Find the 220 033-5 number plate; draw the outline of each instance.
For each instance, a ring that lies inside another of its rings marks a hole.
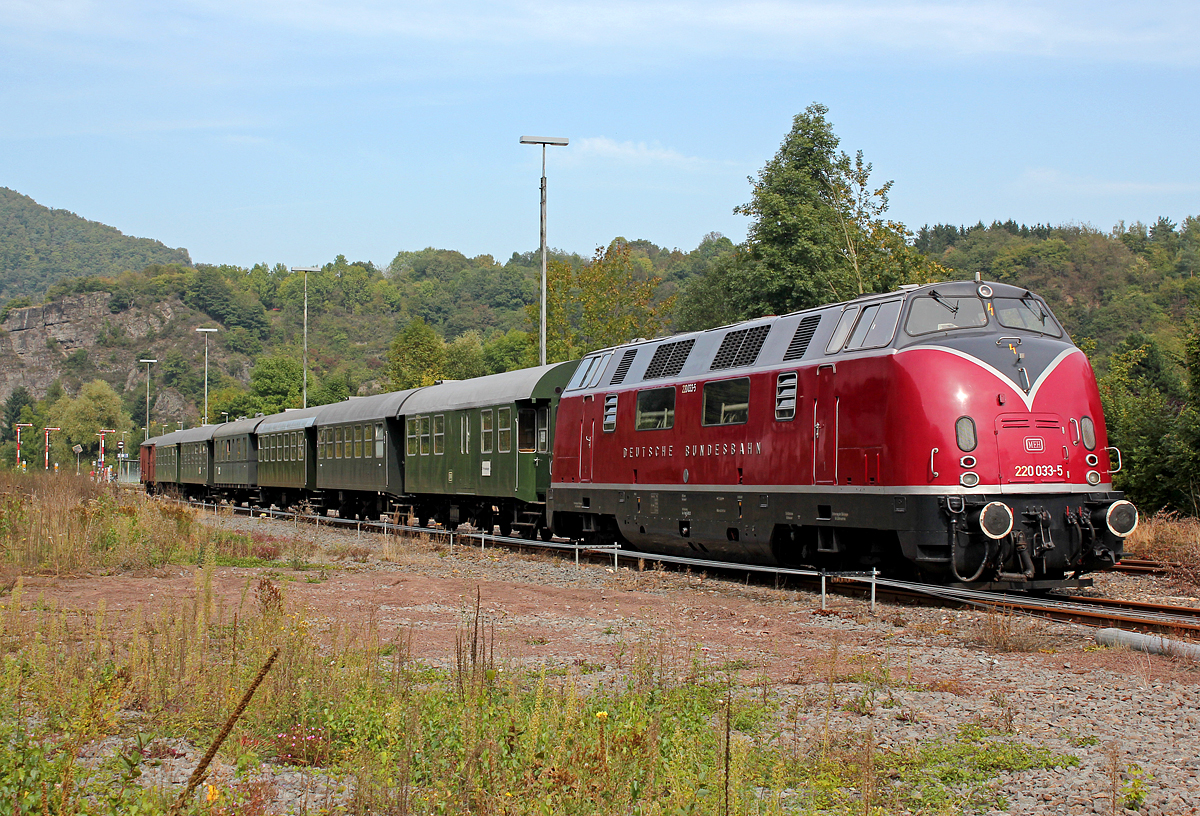
[[[1065,476],[1064,466],[1060,464],[1058,465],[1044,464],[1046,465],[1016,465],[1015,468],[1014,478],[1061,478]]]

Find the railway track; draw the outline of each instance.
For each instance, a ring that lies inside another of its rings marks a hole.
[[[488,532],[416,527],[384,521],[339,519],[285,510],[271,510],[191,501],[192,506],[225,510],[247,516],[262,515],[280,519],[388,534],[422,534],[445,539],[452,549],[456,546],[488,547],[495,546],[573,554],[578,565],[582,555],[589,559],[610,557],[616,567],[620,560],[648,562],[719,573],[741,573],[774,579],[777,586],[781,578],[821,587],[823,605],[826,591],[870,593],[873,605],[877,594],[906,603],[934,602],[1023,613],[1051,620],[1068,621],[1101,628],[1111,627],[1200,638],[1200,608],[1084,596],[1042,596],[956,588],[884,578],[870,573],[823,573],[816,570],[783,568],[644,553],[615,546],[593,546],[558,538],[548,541],[499,536]],[[1165,570],[1161,563],[1136,560],[1138,567],[1152,564]],[[1153,574],[1150,567],[1139,571]]]
[[[1177,562],[1164,562],[1148,559],[1125,557],[1111,569],[1119,572],[1152,574],[1157,575],[1166,574],[1179,569],[1182,565]]]

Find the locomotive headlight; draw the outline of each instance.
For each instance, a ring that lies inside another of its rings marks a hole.
[[[1089,453],[1085,458],[1087,465],[1091,467],[1097,467],[1099,459],[1097,455],[1093,453]]]
[[[1086,477],[1087,483],[1094,486],[1099,484],[1101,480],[1100,474],[1096,471],[1092,470],[1087,472]]]
[[[1008,535],[1012,530],[1014,518],[1011,508],[1001,502],[993,501],[985,506],[979,513],[978,522],[983,533],[994,540],[998,540]]]
[[[1120,500],[1110,505],[1105,515],[1105,521],[1108,528],[1116,537],[1123,538],[1129,535],[1136,529],[1138,522],[1138,513],[1135,507],[1129,501]]]
[[[963,473],[960,477],[960,483],[965,487],[972,488],[978,485],[980,480],[978,475],[976,473],[968,471]]]

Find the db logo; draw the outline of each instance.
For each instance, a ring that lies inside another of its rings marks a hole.
[[[1045,444],[1043,439],[1039,437],[1028,437],[1024,439],[1024,448],[1027,453],[1039,453],[1045,451]]]

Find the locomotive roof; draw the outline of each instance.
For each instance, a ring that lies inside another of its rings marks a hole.
[[[445,382],[419,390],[402,405],[404,414],[416,414],[500,404],[529,399],[549,399],[555,396],[577,365],[578,361],[560,363],[518,370],[466,380]]]
[[[410,396],[416,393],[421,389],[406,390],[362,397],[357,397],[324,406],[318,418],[321,425],[350,422],[372,421],[397,417],[401,407]]]
[[[825,352],[838,324],[838,317],[848,306],[865,307],[874,303],[901,302],[918,296],[975,297],[983,283],[972,281],[949,281],[902,288],[893,292],[865,294],[856,298],[777,316],[771,315],[706,330],[632,342],[587,353],[568,389],[569,394],[621,386],[665,384],[679,378],[743,374],[755,368],[772,367],[836,355],[877,354],[915,343],[928,342],[928,337],[907,337],[898,326],[881,344]],[[1031,293],[1023,287],[988,282],[993,297],[1024,297]],[[902,304],[891,307],[894,321],[902,310]]]

